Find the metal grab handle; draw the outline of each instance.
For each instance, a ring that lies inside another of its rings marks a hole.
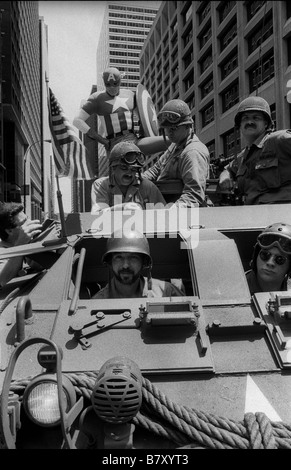
[[[30,298],[27,296],[22,296],[18,301],[16,309],[16,324],[17,340],[16,338],[17,343],[18,343],[22,342],[25,338],[25,323],[31,323],[33,319],[32,312],[32,306]]]
[[[82,279],[82,275],[84,263],[86,253],[86,249],[82,248],[80,252],[80,256],[79,257],[77,271],[76,276],[75,287],[72,299],[70,305],[68,314],[72,316],[75,312],[77,307],[77,301],[78,301],[81,284]]]

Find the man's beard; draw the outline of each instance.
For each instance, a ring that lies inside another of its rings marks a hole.
[[[123,269],[116,272],[114,272],[114,275],[117,280],[121,283],[127,285],[131,285],[140,277],[140,273],[134,274],[134,272],[132,270],[128,269]]]

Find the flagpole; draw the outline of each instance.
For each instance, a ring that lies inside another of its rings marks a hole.
[[[60,190],[59,182],[59,178],[57,174],[54,176],[56,177],[57,189],[57,197],[59,210],[61,223],[61,227],[62,237],[67,237],[66,227],[64,213],[62,198],[62,194]]]

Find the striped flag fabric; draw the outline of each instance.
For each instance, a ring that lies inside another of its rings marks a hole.
[[[96,178],[87,157],[87,149],[76,133],[76,132],[65,115],[58,101],[50,88],[49,89],[49,121],[54,158],[56,174],[61,177],[68,177],[79,180],[90,180]]]

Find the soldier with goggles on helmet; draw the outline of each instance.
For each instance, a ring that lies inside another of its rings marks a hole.
[[[160,191],[152,182],[141,177],[141,171],[145,161],[145,156],[133,142],[128,142],[124,141],[115,145],[110,153],[109,160],[109,176],[99,178],[93,183],[91,191],[91,213],[95,213],[101,210],[111,208],[114,210],[133,209],[147,209],[147,204],[151,204],[151,209],[153,204],[161,203],[161,208],[166,204],[165,200]]]
[[[246,276],[250,291],[252,295],[257,292],[285,291],[290,289],[289,280],[291,272],[291,225],[283,223],[274,223],[262,231],[257,240],[250,265],[252,270],[247,271]]]
[[[291,203],[291,130],[281,130],[273,132],[273,123],[269,105],[262,97],[252,96],[245,99],[239,104],[235,119],[235,127],[239,129],[246,145],[245,149],[229,164],[225,168],[220,175],[219,182],[220,189],[224,191],[231,191],[236,183],[239,194],[243,199],[244,203],[249,205],[258,204]]]
[[[162,130],[164,137],[169,139],[171,144],[155,164],[142,174],[144,177],[154,182],[160,187],[168,183],[176,186],[180,191],[177,190],[177,196],[172,199],[174,205],[186,207],[197,206],[207,206],[205,191],[207,179],[209,176],[209,167],[210,159],[209,152],[206,146],[202,143],[194,132],[191,112],[187,104],[178,98],[167,102],[157,115],[159,126]]]

